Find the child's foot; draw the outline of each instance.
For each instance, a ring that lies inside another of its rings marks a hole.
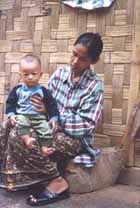
[[[21,136],[21,139],[25,144],[28,149],[32,149],[34,145],[34,143],[36,139],[32,137],[29,137],[28,135],[25,135]]]
[[[41,148],[43,156],[48,156],[52,155],[55,151],[55,149],[51,147],[42,146]]]

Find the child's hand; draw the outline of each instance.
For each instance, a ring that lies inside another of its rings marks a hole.
[[[11,125],[14,126],[15,126],[17,121],[16,120],[16,115],[14,115],[9,118],[10,122]]]
[[[53,132],[56,132],[58,128],[58,123],[56,121],[52,120],[51,120],[47,123],[50,125]]]
[[[51,147],[43,146],[41,148],[43,156],[49,156],[55,152],[55,149]]]

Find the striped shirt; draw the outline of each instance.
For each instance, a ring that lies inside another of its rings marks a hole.
[[[74,138],[80,138],[88,154],[84,155],[79,155],[73,159],[75,163],[85,164],[83,166],[89,167],[93,166],[98,158],[100,154],[100,150],[97,148],[94,149],[91,145],[93,141],[93,133],[95,130],[96,125],[100,117],[102,112],[103,100],[103,84],[99,77],[90,69],[85,70],[80,79],[77,83],[73,83],[71,79],[72,75],[70,66],[66,66],[66,67],[58,69],[52,76],[48,84],[48,88],[51,92],[53,96],[56,100],[58,109],[60,114],[60,123],[65,133]]]

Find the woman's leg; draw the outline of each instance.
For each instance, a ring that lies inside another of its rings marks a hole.
[[[63,133],[58,133],[55,138],[54,143],[53,141],[53,146],[56,151],[56,158],[58,165],[59,167],[59,165],[64,168],[68,159],[69,157],[69,159],[75,156],[81,152],[83,151],[82,145],[80,141],[78,139],[72,138],[68,136]],[[47,187],[50,191],[59,193],[63,191],[68,188],[68,184],[64,178],[60,177],[53,180],[49,183],[48,187]],[[62,164],[63,162],[63,166]]]
[[[51,203],[53,202],[67,197],[67,191],[69,186],[66,180],[61,176],[57,177],[57,178],[50,180],[49,184],[47,185],[45,190],[42,192],[36,195],[32,195],[27,199],[27,203],[31,205],[38,205]],[[61,157],[61,162],[63,162],[63,159],[67,158],[71,158],[75,156],[79,153],[83,151],[82,145],[80,141],[78,139],[74,139],[69,137],[62,133],[58,133],[53,143],[53,146],[56,150],[56,155],[54,155],[54,158],[58,156],[57,155]],[[49,197],[51,194],[51,198]]]

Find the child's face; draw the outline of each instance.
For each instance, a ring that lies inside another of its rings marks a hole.
[[[39,64],[33,63],[25,63],[21,65],[20,72],[21,78],[23,82],[24,82],[26,86],[30,87],[34,86],[38,84],[42,74],[41,70],[41,66]]]

